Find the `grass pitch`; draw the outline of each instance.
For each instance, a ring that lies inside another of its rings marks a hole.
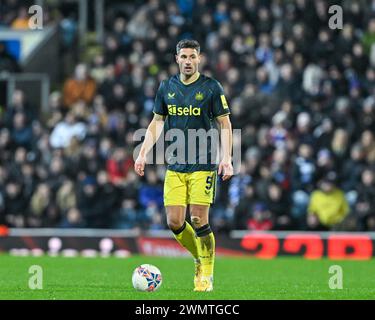
[[[305,260],[301,258],[279,258],[272,260],[259,260],[251,258],[216,258],[214,291],[209,293],[199,293],[193,292],[193,260],[186,258],[170,258],[135,256],[126,259],[110,258],[85,258],[41,257],[17,257],[5,255],[0,255],[0,299],[140,299],[169,299],[173,300],[206,299],[224,300],[239,299],[375,299],[375,260],[367,261],[357,261]],[[163,283],[158,292],[138,292],[133,289],[131,282],[131,276],[134,269],[139,265],[145,263],[155,264],[161,270],[163,277]],[[40,265],[43,269],[43,290],[30,290],[28,285],[29,279],[32,275],[28,272],[31,265]],[[328,269],[333,265],[338,265],[342,267],[343,273],[343,289],[330,290],[328,283],[331,276]]]

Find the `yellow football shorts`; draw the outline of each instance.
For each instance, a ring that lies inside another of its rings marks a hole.
[[[166,173],[164,185],[164,205],[167,206],[178,205],[187,206],[188,204],[209,205],[213,203],[215,198],[216,180],[216,171],[199,171],[188,173],[184,173],[167,170]]]

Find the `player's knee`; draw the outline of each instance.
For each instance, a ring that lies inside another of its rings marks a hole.
[[[167,224],[170,229],[173,230],[177,230],[181,228],[183,226],[184,222],[185,221],[180,221],[179,219],[169,218],[167,220]]]
[[[202,226],[201,221],[202,221],[201,217],[193,215],[191,217],[191,221],[193,226],[195,229],[200,227]]]

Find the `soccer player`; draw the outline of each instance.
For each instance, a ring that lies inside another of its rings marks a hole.
[[[201,59],[200,46],[196,40],[181,40],[176,47],[176,59],[180,73],[166,80],[162,81],[157,92],[153,111],[154,116],[148,127],[137,159],[134,166],[136,173],[143,177],[146,160],[146,156],[158,139],[164,126],[165,133],[172,129],[180,129],[184,136],[186,153],[180,156],[174,153],[166,158],[174,157],[175,163],[169,162],[166,173],[164,185],[164,204],[166,208],[168,226],[172,231],[177,241],[191,253],[194,258],[195,266],[194,291],[212,291],[215,251],[215,239],[209,224],[209,206],[214,202],[217,174],[222,175],[222,180],[227,180],[233,175],[232,156],[232,129],[229,117],[230,111],[222,87],[218,81],[202,74],[198,70]],[[222,154],[222,158],[218,166],[215,160],[211,148],[212,141],[208,138],[206,146],[207,150],[206,157],[202,157],[202,147],[195,143],[189,143],[189,134],[191,129],[208,131],[217,129],[219,125]],[[188,155],[192,148],[200,147],[193,161],[188,162]],[[192,225],[186,221],[186,207],[189,207]]]

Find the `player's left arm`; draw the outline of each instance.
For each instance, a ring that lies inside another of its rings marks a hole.
[[[232,156],[232,127],[231,122],[229,116],[230,112],[229,108],[224,92],[223,88],[219,82],[215,81],[214,80],[212,88],[213,96],[212,111],[213,115],[220,126],[221,148],[223,152],[223,157],[220,162],[218,170],[218,175],[223,174],[222,180],[228,180],[233,175]]]
[[[223,176],[222,178],[224,181],[229,179],[233,176],[232,155],[232,127],[230,119],[228,113],[227,115],[223,115],[216,118],[216,119],[220,126],[221,148],[223,152],[223,157],[219,165],[218,172],[219,176],[221,173]]]

